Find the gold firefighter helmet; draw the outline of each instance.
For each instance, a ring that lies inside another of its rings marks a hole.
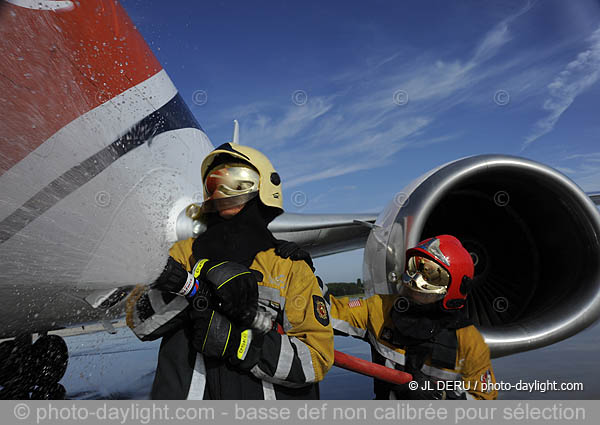
[[[235,196],[235,190],[228,190],[227,181],[237,178],[236,175],[245,176],[244,184],[234,189],[240,190],[240,199],[249,199],[249,195],[256,191],[252,176],[253,174],[251,169],[244,171],[242,167],[246,164],[251,166],[258,174],[258,195],[261,202],[266,206],[277,209],[279,214],[283,212],[283,203],[281,183],[280,177],[267,157],[259,151],[253,148],[235,143],[238,137],[238,128],[237,121],[235,121],[234,135],[233,142],[222,144],[206,156],[201,165],[201,173],[203,181],[204,198],[205,202],[215,197],[214,190],[220,184],[207,184],[207,178],[210,173],[215,180],[225,182],[221,197]],[[227,177],[223,171],[223,167],[231,168],[231,171]]]

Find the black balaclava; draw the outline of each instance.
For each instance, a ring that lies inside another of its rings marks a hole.
[[[263,205],[258,196],[248,201],[240,212],[228,219],[222,217],[216,212],[206,214],[207,230],[194,241],[192,249],[194,257],[197,260],[205,258],[218,261],[233,261],[249,267],[257,253],[275,247],[275,238],[267,227],[277,214],[276,209]]]

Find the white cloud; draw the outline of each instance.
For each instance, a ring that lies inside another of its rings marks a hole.
[[[365,128],[358,122],[351,126],[347,132],[350,139],[345,143],[326,146],[322,146],[316,151],[307,150],[302,146],[278,157],[285,183],[285,189],[290,188],[306,183],[382,166],[391,162],[395,153],[408,146],[409,142],[404,140],[427,126],[431,120],[424,117],[417,117],[399,120],[387,129]]]
[[[522,8],[512,15],[509,16],[500,22],[490,31],[486,35],[477,47],[471,63],[477,64],[485,61],[497,53],[497,51],[509,41],[512,37],[509,31],[509,24],[530,10],[536,2],[534,1],[528,1]]]
[[[565,158],[565,160],[582,159],[588,161],[599,162],[600,160],[600,152],[592,152],[594,153],[578,154],[574,154],[569,156]]]
[[[595,173],[588,174],[577,177],[578,176],[572,177],[575,181],[584,191],[589,192],[600,192],[600,172],[596,166]]]
[[[600,191],[600,152],[590,152],[590,153],[570,155],[561,160],[559,164],[555,166],[555,168],[573,179],[584,191],[591,192],[595,192]]]
[[[593,85],[598,79],[600,75],[600,27],[592,33],[589,39],[589,48],[577,55],[576,59],[567,64],[566,66],[547,87],[548,91],[548,96],[541,107],[549,113],[546,116],[535,123],[533,131],[525,140],[523,149],[539,138],[548,133],[552,130],[562,115],[580,94]]]
[[[331,109],[333,104],[331,99],[322,97],[316,97],[302,106],[297,106],[293,105],[287,108],[282,118],[276,121],[266,114],[251,108],[246,108],[247,114],[237,114],[240,118],[244,140],[244,143],[247,143],[258,148],[265,146],[272,148],[286,144],[286,142],[293,140],[298,134],[307,129],[317,120]],[[239,111],[244,112],[243,107]]]
[[[564,174],[568,175],[575,174],[577,171],[575,169],[567,167],[562,167],[558,166],[554,168]]]
[[[382,59],[369,59],[370,67],[331,77],[335,87],[342,87],[330,96],[319,96],[308,93],[308,102],[300,107],[290,102],[283,107],[275,105],[254,104],[238,108],[241,127],[240,137],[243,143],[265,150],[282,174],[285,189],[308,183],[385,165],[394,160],[393,155],[404,149],[442,143],[456,139],[459,135],[434,134],[431,127],[439,115],[471,96],[470,89],[487,79],[504,74],[506,66],[513,66],[515,61],[504,61],[498,65],[489,63],[511,39],[510,23],[532,6],[528,3],[522,10],[495,25],[476,44],[468,58],[461,60],[443,60],[425,53],[407,61],[405,52],[392,54]],[[400,89],[408,93],[408,104],[397,105],[394,96]]]

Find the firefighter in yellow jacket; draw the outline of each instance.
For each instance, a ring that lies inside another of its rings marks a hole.
[[[374,362],[412,374],[414,382],[403,386],[390,384],[376,379],[374,387],[376,399],[497,399],[497,391],[493,389],[495,379],[490,359],[489,349],[478,330],[470,323],[463,312],[466,297],[473,278],[474,269],[471,257],[454,236],[442,235],[424,241],[406,252],[407,263],[398,294],[374,295],[365,299],[354,299],[329,297],[333,328],[337,332],[365,339],[371,344]]]
[[[315,399],[319,398],[318,383],[333,365],[333,332],[320,285],[311,268],[305,261],[297,261],[277,255],[278,243],[266,226],[283,210],[280,178],[267,158],[255,149],[233,143],[226,143],[217,148],[204,159],[201,168],[204,186],[204,202],[200,209],[208,229],[198,237],[177,242],[171,249],[169,261],[161,277],[149,287],[138,287],[128,300],[127,323],[141,340],[162,339],[151,397],[161,399]]]

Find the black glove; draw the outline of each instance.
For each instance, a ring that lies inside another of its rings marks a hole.
[[[249,370],[259,361],[262,344],[262,336],[257,335],[250,329],[243,330],[217,311],[207,308],[202,310],[190,310],[190,318],[192,322],[192,345],[199,352],[206,356],[213,358],[225,359],[242,370]]]
[[[171,257],[169,257],[166,265],[158,279],[150,285],[151,288],[186,296],[193,296],[199,288],[199,284],[187,270],[181,264]]]
[[[309,266],[314,273],[315,270],[311,257],[308,252],[302,249],[299,245],[294,242],[287,241],[281,240],[276,240],[275,253],[282,258],[286,259],[289,258],[296,261],[305,261]]]
[[[263,280],[263,275],[259,271],[250,269],[240,264],[229,261],[220,262],[203,259],[197,262],[192,271],[193,276],[202,283],[206,282],[217,299],[217,309],[244,329],[250,328],[256,315],[258,306],[258,282]]]

